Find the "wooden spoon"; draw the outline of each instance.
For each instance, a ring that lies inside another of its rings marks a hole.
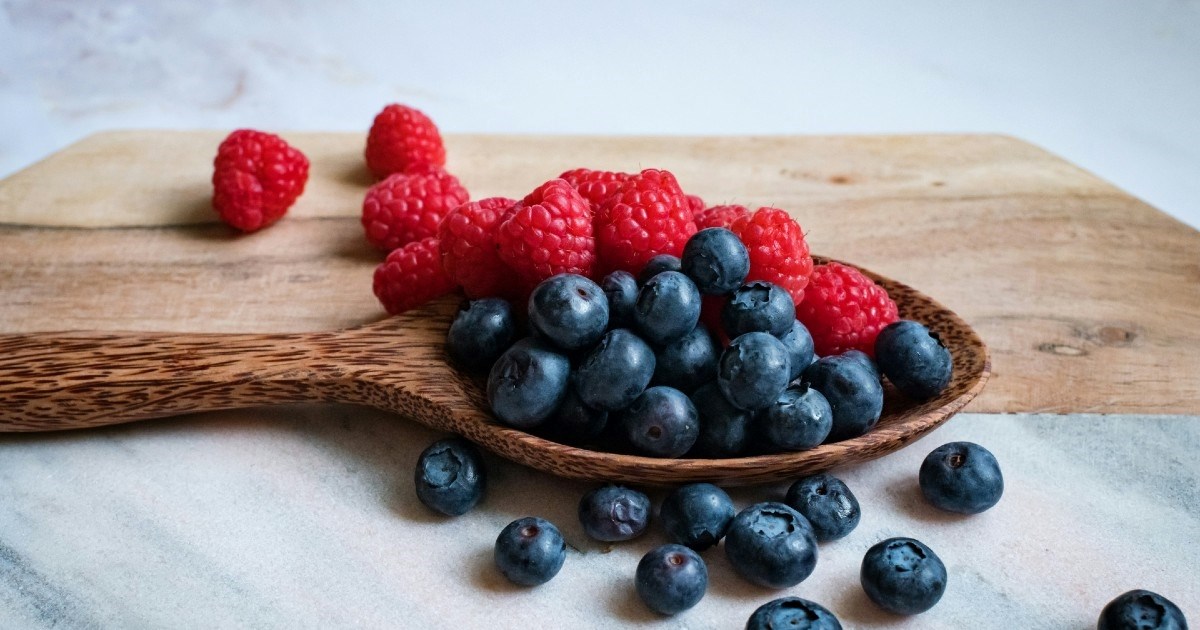
[[[0,431],[40,431],[86,428],[195,412],[285,403],[316,402],[358,403],[395,412],[434,428],[458,433],[503,457],[558,476],[575,479],[661,485],[707,480],[729,486],[777,481],[879,457],[915,440],[953,416],[981,390],[989,376],[990,365],[986,346],[973,330],[954,313],[910,287],[865,271],[897,301],[902,317],[920,321],[939,333],[954,357],[954,375],[948,387],[937,399],[917,404],[889,387],[882,419],[872,431],[860,437],[801,452],[725,459],[663,459],[593,451],[559,444],[497,423],[491,416],[482,386],[449,366],[443,350],[445,332],[459,300],[447,298],[397,317],[342,331],[296,334],[50,333],[0,335]]]

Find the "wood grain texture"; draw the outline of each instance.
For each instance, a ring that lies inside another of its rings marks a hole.
[[[472,136],[448,137],[449,166],[476,196],[522,194],[562,170],[581,165],[629,170],[657,165],[674,171],[686,189],[710,201],[778,205],[793,213],[805,228],[814,251],[862,265],[921,289],[964,317],[990,345],[995,377],[969,411],[1010,412],[1200,413],[1200,234],[1063,160],[1015,139],[999,136],[637,138]],[[91,137],[0,183],[0,325],[5,331],[92,330],[290,332],[338,329],[383,316],[370,291],[370,270],[382,258],[364,243],[357,220],[363,191],[370,181],[361,160],[363,134],[297,133],[284,135],[308,154],[313,164],[309,188],[287,219],[262,233],[239,237],[215,222],[208,207],[210,162],[222,132],[114,132]]]

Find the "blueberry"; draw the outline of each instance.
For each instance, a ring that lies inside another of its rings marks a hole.
[[[486,472],[478,450],[470,443],[460,438],[449,438],[435,441],[420,454],[415,470],[414,479],[417,498],[426,506],[435,511],[448,516],[458,516],[472,509],[482,498],[486,488]]]
[[[752,332],[735,338],[721,355],[718,365],[717,382],[728,401],[741,409],[754,410],[763,408],[774,402],[787,386],[790,380],[790,360],[787,350],[781,341],[768,333]]]
[[[566,395],[570,370],[570,361],[564,356],[556,352],[544,342],[527,338],[513,345],[494,363],[489,376],[487,389],[489,402],[494,414],[504,423],[517,428],[530,428],[540,425],[556,410]]]
[[[573,274],[558,274],[543,281],[533,290],[528,303],[529,324],[540,334],[565,350],[577,350],[596,343],[608,327],[609,310],[607,297],[599,285],[584,276]]]
[[[669,254],[660,254],[651,258],[643,267],[638,277],[639,282],[643,284],[647,283],[650,279],[662,272],[669,271],[679,272],[681,269],[681,263],[680,258]]]
[[[453,362],[466,371],[476,373],[486,372],[500,355],[513,343],[516,333],[516,325],[511,306],[506,300],[494,298],[470,301],[455,315],[448,332],[446,344],[447,352]]]
[[[934,506],[944,510],[965,514],[975,514],[989,509],[999,501],[1003,493],[1004,485],[1000,467],[992,453],[980,445],[969,442],[951,442],[939,447],[928,454],[920,467],[919,484],[926,499]]]
[[[777,337],[782,337],[791,330],[796,316],[794,303],[789,293],[776,285],[767,282],[755,281],[744,285],[737,289],[726,303],[722,311],[722,324],[729,337],[735,337],[752,332],[765,332]]]
[[[834,355],[820,358],[806,369],[801,378],[824,395],[833,412],[833,426],[826,441],[835,442],[860,436],[875,426],[881,415],[884,395],[881,383],[862,360],[852,355]]]
[[[864,367],[868,369],[877,381],[882,381],[881,373],[878,365],[875,360],[865,353],[856,349],[844,351],[840,356],[846,359],[853,359],[859,361]]]
[[[734,505],[728,494],[716,486],[708,483],[696,483],[678,487],[668,495],[661,505],[659,517],[669,539],[697,551],[702,551],[716,545],[725,535],[735,515]]]
[[[768,451],[775,452],[807,450],[821,444],[828,435],[832,425],[832,411],[829,404],[820,392],[803,383],[788,388],[769,406],[762,410],[754,423],[759,445]]]
[[[814,342],[808,329],[798,320],[793,320],[791,329],[780,338],[788,352],[790,360],[790,380],[794,380],[799,377],[815,358],[814,347]]]
[[[861,566],[860,579],[861,585],[869,598],[876,604],[887,611],[903,615],[913,615],[927,611],[939,601],[946,589],[947,575],[944,564],[930,548],[915,539],[907,538],[890,538],[874,545],[866,552]]]
[[[687,393],[692,393],[697,388],[715,378],[718,353],[718,348],[707,328],[702,324],[698,324],[694,330],[679,339],[657,350],[654,383],[673,387]]]
[[[692,394],[691,399],[700,417],[700,425],[698,438],[694,447],[697,455],[714,458],[734,457],[740,455],[746,450],[753,413],[733,406],[725,397],[716,383],[709,383]]]
[[[627,407],[643,392],[654,374],[656,362],[654,351],[639,337],[627,329],[615,329],[605,334],[598,345],[586,357],[576,372],[576,386],[580,399],[592,408],[608,411],[614,411]]]
[[[673,615],[695,606],[704,595],[708,584],[708,571],[703,559],[693,550],[677,544],[667,544],[651,550],[638,563],[635,579],[636,590],[644,603],[655,612],[665,615]]]
[[[699,320],[701,304],[700,295],[693,282],[681,273],[673,271],[665,271],[653,277],[641,288],[635,305],[634,318],[640,332],[647,340],[659,345],[666,345],[692,331]]]
[[[634,489],[610,484],[593,489],[583,496],[578,507],[578,517],[586,534],[596,540],[606,542],[626,541],[640,536],[646,529],[650,519],[651,505],[648,496]]]
[[[1154,592],[1139,589],[1124,593],[1107,604],[1101,612],[1096,630],[1187,630],[1188,626],[1185,618],[1180,608],[1168,599]]]
[[[678,457],[686,453],[696,441],[699,429],[697,411],[686,395],[675,389],[663,386],[656,386],[645,390],[620,416],[626,437],[635,450],[642,454],[661,457]]]
[[[600,284],[606,295],[609,307],[609,328],[631,327],[634,325],[633,314],[638,292],[638,283],[634,276],[626,271],[617,270],[604,277]]]
[[[501,573],[513,583],[525,586],[536,586],[549,581],[560,571],[566,556],[566,544],[557,527],[548,521],[535,517],[526,517],[513,521],[502,530],[496,540],[494,551],[494,561]]]
[[[608,412],[591,408],[580,399],[574,387],[570,387],[562,402],[551,417],[542,426],[546,436],[562,443],[576,445],[585,444],[599,437],[607,426]]]
[[[820,474],[800,479],[792,484],[787,493],[786,503],[807,518],[818,541],[825,542],[843,538],[856,528],[861,518],[861,511],[857,499],[843,481],[829,474]]]
[[[817,544],[810,525],[803,516],[787,505],[775,502],[755,504],[745,509],[734,518],[725,538],[725,551],[730,563],[738,573],[751,582],[773,588],[785,588],[798,584],[811,574],[817,563]]]
[[[921,401],[933,398],[942,392],[949,383],[952,372],[952,357],[938,335],[916,321],[902,320],[888,325],[878,335],[875,342],[875,354],[881,370],[896,387],[908,397]]]
[[[842,626],[834,614],[824,607],[811,601],[796,597],[784,597],[769,602],[756,609],[747,622],[744,630],[842,630]]]
[[[731,292],[743,283],[750,269],[749,255],[745,246],[733,232],[725,228],[715,227],[699,231],[690,238],[684,248],[681,264],[682,271],[694,281],[701,292],[705,294],[719,295]]]

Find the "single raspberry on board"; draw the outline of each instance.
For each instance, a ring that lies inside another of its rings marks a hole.
[[[627,180],[597,208],[595,218],[596,246],[601,268],[604,273],[622,269],[637,274],[652,257],[661,254],[668,254],[679,257],[687,241],[697,230],[689,204],[676,179],[669,171],[647,169]]]
[[[468,192],[455,177],[438,167],[424,165],[409,173],[396,173],[373,185],[364,196],[361,219],[368,241],[387,252],[411,242],[437,235],[439,223],[453,209],[468,201]]]
[[[303,154],[276,135],[248,129],[241,129],[233,132],[220,144],[214,162],[212,181],[214,189],[212,204],[222,221],[242,231],[252,232],[270,225],[280,219],[303,192],[308,177],[309,161]]]
[[[749,210],[745,206],[739,205],[718,205],[700,211],[696,213],[696,222],[698,229],[704,229],[714,227],[723,227],[727,228],[738,218],[749,214]]]
[[[441,167],[445,164],[445,150],[441,136],[435,124],[423,113],[417,109],[398,104],[389,104],[375,118],[369,132],[365,150],[365,160],[370,171],[379,179],[395,173],[404,172],[419,164],[428,164]]]
[[[444,217],[439,226],[438,230],[443,268],[452,281],[463,287],[468,298],[475,299],[486,297],[513,297],[515,282],[513,271],[501,260],[497,250],[496,236],[501,222],[508,210],[516,204],[515,200],[499,197],[493,197],[460,205]]]
[[[853,267],[832,262],[814,268],[804,293],[804,300],[797,305],[797,317],[809,330],[814,340],[815,351],[820,356],[840,354],[851,349],[858,349],[874,357],[875,340],[880,330],[898,319],[897,305],[882,287]]]
[[[443,270],[439,256],[439,246],[437,238],[429,237],[406,245],[391,252],[383,263],[375,269],[373,281],[374,293],[389,314],[396,315],[448,293],[456,287]]]
[[[750,271],[746,281],[761,280],[773,283],[787,290],[797,305],[803,300],[805,287],[813,268],[813,263],[801,226],[783,210],[765,207],[736,219],[729,227],[740,239],[747,248],[750,259]]]
[[[579,168],[564,172],[559,177],[572,185],[583,197],[589,201],[593,209],[600,205],[604,200],[618,189],[620,185],[633,176],[627,173]]]
[[[694,216],[705,210],[706,205],[703,199],[696,195],[688,194],[686,197],[688,204]]]
[[[553,179],[540,186],[511,208],[501,223],[496,237],[500,259],[517,274],[523,290],[527,291],[543,280],[559,273],[574,273],[592,277],[595,266],[595,241],[593,237],[592,214],[588,201],[564,179]]]

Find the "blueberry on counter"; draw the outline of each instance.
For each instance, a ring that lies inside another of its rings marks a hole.
[[[487,298],[468,302],[455,316],[447,334],[446,349],[449,356],[454,363],[468,372],[479,373],[487,372],[496,360],[514,341],[517,328],[511,306],[508,301],[496,298]]]
[[[591,408],[613,412],[628,406],[645,390],[655,372],[656,361],[653,349],[629,329],[614,329],[604,335],[597,346],[586,356],[575,375],[575,385],[581,400]]]
[[[496,541],[494,551],[494,561],[501,573],[513,583],[524,586],[536,586],[549,581],[560,571],[566,556],[566,544],[557,527],[548,521],[535,517],[526,517],[513,521],[501,531]]]
[[[764,281],[754,281],[739,287],[724,306],[721,314],[722,324],[726,332],[731,338],[751,332],[765,332],[777,337],[782,337],[790,331],[796,319],[795,305],[789,293],[778,286]]]
[[[715,227],[702,230],[693,235],[686,244],[682,254],[681,270],[694,281],[701,293],[713,295],[719,295],[731,292],[742,284],[749,272],[750,266],[748,251],[739,238],[731,231],[725,228]]]
[[[833,424],[826,442],[835,442],[861,436],[876,425],[882,412],[884,395],[880,381],[862,359],[848,354],[822,357],[809,366],[800,378],[824,395],[833,412]]]
[[[833,419],[832,409],[822,394],[804,383],[786,388],[772,404],[760,411],[753,424],[758,444],[765,450],[772,452],[785,452],[805,450],[818,446],[825,440],[831,430]]]
[[[665,271],[654,276],[640,289],[634,311],[634,318],[638,330],[646,340],[658,345],[666,345],[692,331],[699,320],[701,305],[700,295],[694,283],[685,275],[676,271]]]
[[[694,448],[695,456],[713,458],[737,457],[745,452],[749,441],[749,433],[754,413],[736,407],[728,401],[714,381],[696,390],[690,397],[699,415],[700,421],[699,433]]]
[[[818,542],[825,542],[843,538],[856,528],[861,518],[861,510],[857,499],[843,481],[829,474],[819,474],[800,479],[793,483],[788,490],[785,502],[808,519]]]
[[[581,275],[564,273],[550,277],[537,285],[530,296],[528,304],[529,325],[541,335],[565,350],[576,350],[592,345],[601,337],[608,326],[609,312],[608,299],[603,289],[593,281]]]
[[[762,409],[774,402],[787,386],[790,380],[790,360],[787,350],[779,339],[765,332],[752,332],[736,337],[723,352],[718,363],[717,382],[728,401],[741,409],[752,410]]]
[[[643,493],[630,488],[609,484],[591,490],[582,497],[578,509],[578,517],[586,534],[597,541],[613,542],[630,540],[639,536],[645,531],[650,519],[651,507],[649,498]]]
[[[735,508],[728,494],[716,486],[708,483],[695,483],[678,487],[665,498],[660,509],[659,518],[669,539],[697,551],[702,551],[716,545],[725,535],[735,515]]]
[[[802,515],[787,505],[774,501],[750,506],[736,515],[725,537],[725,552],[730,563],[739,574],[753,583],[772,588],[786,588],[798,584],[811,574],[817,564],[817,543],[810,525]]]
[[[673,387],[689,394],[702,385],[715,379],[719,349],[706,327],[702,324],[698,324],[693,330],[679,339],[657,350],[653,383]]]
[[[475,446],[461,438],[448,438],[434,442],[419,455],[415,471],[414,478],[417,498],[428,508],[447,516],[458,516],[472,509],[483,497],[486,487],[486,475],[481,456]]]
[[[600,284],[606,295],[609,307],[609,328],[631,328],[634,324],[633,313],[638,293],[638,284],[636,278],[627,271],[617,270],[604,277]]]
[[[793,320],[791,329],[780,338],[788,352],[790,360],[790,380],[796,380],[803,372],[815,359],[814,342],[808,329],[798,320]]]
[[[985,511],[996,504],[1003,494],[1004,484],[999,464],[991,452],[979,445],[971,442],[951,442],[943,445],[929,453],[921,465],[919,473],[919,484],[923,494],[932,505],[944,510],[965,514],[974,514]]]
[[[638,595],[649,608],[662,615],[673,615],[695,606],[704,595],[708,584],[708,572],[705,562],[696,552],[682,545],[668,544],[654,549],[643,556],[636,569],[635,584]]]
[[[744,630],[842,630],[842,626],[834,614],[824,607],[811,601],[796,597],[784,597],[769,602],[756,609],[747,622]]]
[[[1110,601],[1101,612],[1096,630],[1187,630],[1188,626],[1185,618],[1180,608],[1168,599],[1154,592],[1139,589],[1127,592]]]
[[[529,338],[519,341],[502,354],[490,371],[487,390],[489,403],[495,416],[509,426],[525,429],[540,425],[556,410],[566,396],[570,373],[570,363],[567,357],[557,352],[545,342]]]
[[[909,397],[919,401],[931,399],[941,393],[949,383],[952,373],[952,357],[938,335],[916,321],[901,320],[892,323],[881,330],[875,341],[875,355],[882,372],[899,390]]]
[[[861,567],[860,578],[861,586],[872,601],[885,610],[902,615],[913,615],[927,611],[941,599],[947,584],[947,573],[944,565],[938,556],[928,547],[913,538],[890,538],[874,545],[865,554]]]
[[[639,283],[644,284],[660,273],[667,271],[681,272],[681,261],[678,257],[668,254],[660,254],[651,258],[643,267],[638,277]]]
[[[699,423],[696,408],[685,394],[673,388],[662,386],[656,386],[645,390],[629,407],[621,412],[621,421],[627,441],[637,452],[644,455],[673,458],[684,455],[695,444],[699,431]]]

